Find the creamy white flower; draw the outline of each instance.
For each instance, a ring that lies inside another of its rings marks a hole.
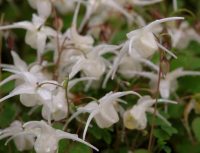
[[[74,46],[76,48],[80,49],[82,51],[86,51],[92,47],[94,42],[94,39],[90,36],[82,36],[79,34],[78,33],[76,27],[77,29],[77,19],[80,7],[80,3],[78,3],[78,4],[75,11],[72,23],[72,27],[71,28],[67,30],[66,35],[67,37],[71,42]]]
[[[183,68],[178,68],[169,73],[163,78],[161,78],[159,89],[160,94],[162,98],[168,99],[169,98],[171,93],[175,92],[178,86],[177,78],[189,75],[193,76],[200,75],[200,72],[190,71],[184,71]],[[150,86],[152,90],[156,90],[156,88],[158,80],[158,74],[157,74],[150,72],[132,72],[134,71],[130,72],[133,76],[133,74],[140,76],[145,77],[150,79]]]
[[[13,138],[13,139],[16,146],[19,151],[23,151],[32,149],[34,144],[34,137],[31,135],[19,135]],[[15,122],[11,123],[10,127],[9,127],[5,129],[0,131],[0,140],[5,138],[8,137],[14,136],[14,135],[18,133],[23,132],[23,130],[22,123],[19,121],[13,121]]]
[[[181,17],[168,17],[170,18],[165,18],[158,20],[154,21],[150,23],[144,27],[140,29],[136,30],[133,31],[128,33],[127,36],[129,40],[129,44],[128,42],[129,48],[129,52],[130,56],[137,58],[139,57],[146,58],[147,58],[153,55],[158,49],[158,47],[162,47],[161,46],[159,43],[158,44],[154,35],[155,27],[164,22],[174,21],[178,20],[182,20],[185,18]],[[174,57],[177,57],[172,53],[168,51],[168,50],[163,47],[164,51],[165,51]]]
[[[43,118],[50,121],[52,119],[56,121],[62,120],[63,119],[67,117],[68,111],[68,104],[67,104],[68,102],[66,98],[66,92],[63,88],[59,87],[59,88],[53,91],[52,90],[52,95],[50,100],[46,101],[45,102],[45,103],[42,108],[42,114]]]
[[[85,139],[86,133],[90,123],[93,118],[94,118],[97,124],[100,128],[107,128],[118,122],[119,118],[117,111],[115,107],[116,102],[121,102],[120,97],[130,94],[133,94],[138,96],[141,97],[138,93],[132,91],[129,91],[125,92],[115,92],[117,93],[110,92],[100,99],[96,101],[93,101],[89,103],[85,106],[83,107],[79,107],[77,112],[75,113],[69,118],[68,123],[74,118],[81,113],[87,112],[90,113],[83,133],[83,139]]]
[[[11,65],[1,64],[0,66],[4,68],[3,70],[13,73],[13,75],[12,75],[1,82],[0,85],[1,86],[8,82],[12,80],[16,80],[16,86],[14,90],[8,95],[0,99],[0,103],[1,102],[11,97],[18,95],[20,95],[20,99],[22,104],[28,107],[31,107],[37,105],[39,100],[39,97],[46,99],[50,98],[50,91],[54,89],[56,87],[52,85],[43,85],[43,86],[39,88],[38,84],[46,80],[47,78],[42,72],[42,66],[36,65],[31,66],[33,67],[28,67],[24,61],[20,59],[20,58],[13,50],[11,53],[13,58],[14,64],[15,65]],[[49,81],[49,82],[53,83],[57,83],[54,81]],[[48,98],[46,97],[47,95],[48,93]]]
[[[200,43],[200,35],[192,28],[191,28],[187,22],[182,22],[178,28],[171,24],[172,25],[169,25],[168,31],[171,36],[172,40],[172,46],[176,48],[182,49],[187,47],[191,40],[196,41]]]
[[[74,61],[76,61],[72,67],[71,73],[69,74],[69,78],[71,78],[75,76],[79,71],[82,71],[86,76],[91,77],[96,77],[98,80],[105,72],[107,67],[112,65],[101,55],[108,53],[115,53],[114,51],[120,47],[118,46],[110,45],[106,45],[102,44],[95,47],[93,49],[86,53],[84,53],[80,56],[74,56]]]
[[[42,74],[42,71],[43,65],[40,65],[34,64],[30,66],[27,65],[18,55],[15,51],[11,51],[11,53],[13,60],[14,65],[2,64],[0,64],[0,67],[8,70],[22,72],[29,72],[33,74],[38,75],[36,76],[41,79],[38,80],[44,80],[48,78],[43,72]],[[18,82],[22,82],[23,79],[18,75],[17,74],[13,74],[2,81],[0,82],[0,86],[1,86],[12,80],[16,80]]]
[[[55,37],[56,35],[56,31],[49,27],[45,26],[44,27],[45,20],[42,18],[34,14],[33,14],[31,23],[30,21],[23,21],[15,23],[11,24],[13,25],[0,26],[0,30],[4,30],[11,29],[20,28],[25,29],[27,30],[25,38],[25,42],[32,47],[32,48],[37,49],[38,57],[38,59],[40,59],[42,54],[43,54],[46,46],[46,41],[48,36]]]
[[[133,71],[140,71],[142,70],[142,66],[141,63],[137,62],[139,61],[133,60],[130,56],[126,55],[128,56],[124,56],[119,65],[119,69],[118,70],[119,74],[120,74],[126,78],[131,78],[135,76],[133,75],[132,75],[128,72]]]
[[[53,128],[45,122],[43,121],[32,121],[28,122],[23,125],[24,131],[15,133],[11,139],[22,135],[23,136],[30,136],[30,135],[35,137],[34,148],[36,152],[37,153],[54,153],[57,151],[58,147],[58,142],[62,139],[70,139],[84,144],[98,151],[99,150],[95,147],[79,138],[78,137],[76,134],[72,134],[56,129]]]
[[[154,108],[152,106],[155,104],[156,100],[151,98],[150,96],[144,96],[138,100],[137,104],[134,105],[131,109],[126,111],[123,116],[124,124],[126,128],[131,129],[136,129],[141,130],[145,129],[147,125],[147,121],[146,112],[152,113],[154,112]],[[174,101],[163,99],[158,99],[157,103],[169,103],[176,104],[176,102]],[[169,125],[172,125],[157,111],[156,110],[156,115]]]
[[[88,2],[86,2],[86,12],[83,20],[79,29],[81,31],[82,29],[85,25],[92,15],[98,11],[102,12],[102,9],[104,12],[105,8],[105,7],[109,7],[115,9],[117,11],[118,11],[124,15],[129,21],[133,21],[133,17],[116,1],[114,0],[98,0],[100,1],[92,0],[88,0]]]
[[[141,59],[143,60],[150,57],[160,48],[162,49],[175,58],[177,58],[176,55],[175,55],[166,48],[157,42],[153,32],[155,31],[155,27],[164,22],[174,21],[177,20],[181,20],[185,18],[181,17],[169,17],[171,18],[166,18],[158,20],[155,21],[150,23],[144,27],[143,28],[132,31],[127,34],[128,39],[123,45],[118,56],[114,62],[113,66],[112,75],[112,79],[114,79],[114,77],[120,62],[122,59],[127,53],[128,52],[130,56],[134,59],[138,60]]]
[[[46,101],[43,101],[42,114],[43,118],[49,121],[49,122],[52,120],[58,121],[63,119],[67,117],[68,113],[68,106],[70,102],[71,101],[67,101],[70,97],[74,96],[70,93],[71,88],[79,82],[82,81],[94,80],[95,78],[88,77],[84,77],[82,78],[74,79],[69,81],[67,87],[67,89],[64,89],[64,85],[61,86],[57,83],[59,87],[60,88],[57,88],[51,92],[51,98]]]

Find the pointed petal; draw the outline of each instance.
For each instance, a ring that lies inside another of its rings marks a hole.
[[[136,5],[142,5],[143,6],[152,4],[157,3],[163,1],[161,0],[151,0],[147,1],[143,0],[134,0],[133,4],[134,3]]]
[[[143,63],[148,66],[154,70],[158,72],[159,71],[159,67],[150,61],[150,60],[142,58],[138,58],[135,60],[137,60],[142,63]]]
[[[178,102],[172,100],[164,99],[158,99],[158,102],[164,103],[163,102],[165,103],[178,104]]]
[[[86,136],[87,130],[88,128],[90,123],[95,115],[100,111],[98,110],[96,110],[92,112],[89,116],[84,129],[83,135],[83,139],[84,141]]]
[[[171,126],[171,123],[168,121],[166,121],[168,120],[164,118],[166,117],[163,117],[157,110],[156,112],[156,116],[157,116],[162,120],[169,126]],[[154,113],[154,109],[153,108],[149,108],[148,110],[147,108],[147,111],[153,114]]]
[[[130,14],[120,5],[114,0],[108,0],[110,1],[105,1],[105,4],[108,5],[112,8],[116,9],[117,10],[125,16],[128,20],[129,21],[133,21],[133,17],[130,15],[132,14]]]
[[[27,71],[27,64],[20,58],[16,52],[12,51],[11,50],[11,54],[13,58],[14,64],[20,71]]]
[[[20,77],[16,75],[12,75],[8,77],[7,78],[0,82],[0,86],[1,86],[7,83],[8,82],[16,79]]]
[[[59,139],[70,139],[76,141],[77,141],[86,145],[92,148],[97,151],[99,151],[97,148],[90,144],[79,138],[78,139],[78,135],[74,134],[69,134],[71,133],[64,132],[60,130],[56,130],[56,133]]]
[[[20,28],[28,30],[31,30],[35,29],[35,28],[31,22],[25,21],[21,21],[23,22],[18,22],[11,25],[4,26],[0,26],[0,30],[4,30],[11,29]]]
[[[169,18],[165,18],[158,20],[156,20],[148,24],[145,28],[146,30],[150,30],[151,32],[151,28],[155,27],[155,26],[164,22],[167,22],[179,20],[183,20],[185,18],[183,17],[167,17]]]
[[[177,59],[177,56],[169,50],[159,43],[157,43],[158,47],[160,48],[164,51],[170,55],[174,58]]]
[[[35,90],[34,88],[27,84],[23,84],[18,86],[10,93],[10,94],[0,99],[0,103],[1,102],[10,98],[17,95],[24,94],[34,94]]]
[[[110,78],[114,79],[114,77],[120,63],[120,62],[127,52],[128,50],[128,42],[126,42],[120,51],[119,55],[117,57],[114,62],[112,69],[112,77]]]
[[[81,57],[77,62],[72,68],[71,73],[69,75],[69,79],[71,79],[81,70],[84,63],[84,61]]]
[[[94,77],[84,77],[82,78],[70,80],[68,86],[68,90],[69,90],[76,84],[81,81],[95,80],[97,79]]]

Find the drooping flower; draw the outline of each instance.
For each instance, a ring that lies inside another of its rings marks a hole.
[[[177,78],[189,75],[194,76],[200,75],[200,72],[190,71],[184,71],[183,68],[178,68],[169,73],[163,78],[161,78],[159,89],[160,94],[162,98],[168,99],[169,98],[171,93],[175,92],[178,86]],[[150,86],[152,90],[155,90],[157,85],[158,79],[158,74],[150,72],[137,72],[131,71],[133,72],[129,72],[133,75],[134,74],[140,76],[145,77],[149,79],[150,79]]]
[[[77,60],[72,67],[71,73],[69,74],[69,78],[71,78],[75,76],[79,71],[81,71],[88,77],[94,77],[98,79],[105,73],[107,67],[111,66],[111,64],[101,55],[103,55],[107,53],[113,53],[115,54],[114,50],[118,49],[119,47],[120,46],[108,45],[98,45],[91,50],[84,54],[84,53],[80,56],[75,56],[76,60]]]
[[[31,23],[30,21],[23,21],[15,23],[14,23],[11,25],[0,26],[0,30],[4,30],[11,29],[20,28],[25,29],[27,30],[25,38],[25,42],[32,47],[32,48],[37,49],[38,61],[41,57],[41,56],[44,52],[46,45],[46,41],[48,36],[55,37],[56,35],[56,31],[49,27],[45,26],[44,27],[45,19],[41,18],[42,17],[35,15],[37,14],[33,14]]]
[[[117,93],[110,92],[100,99],[96,101],[92,101],[85,106],[83,107],[79,107],[77,112],[72,115],[69,119],[68,122],[70,122],[70,121],[81,113],[85,113],[86,112],[90,113],[83,133],[83,139],[85,139],[86,133],[90,123],[93,118],[94,118],[97,124],[100,128],[107,128],[111,126],[115,123],[118,122],[119,118],[116,108],[115,109],[116,102],[121,102],[120,97],[130,94],[133,94],[138,96],[141,97],[138,93],[132,91],[128,91],[126,92],[115,92]]]
[[[183,22],[177,27],[173,25],[167,25],[169,26],[168,31],[172,39],[172,47],[178,48],[181,49],[186,48],[190,42],[191,40],[196,41],[200,43],[200,35],[191,27],[188,26],[190,25],[186,22]]]
[[[13,137],[14,142],[16,146],[19,151],[23,151],[32,149],[34,144],[34,137],[31,135],[19,135],[15,137]],[[7,137],[11,137],[18,133],[24,132],[23,131],[22,123],[19,121],[13,121],[15,122],[11,123],[10,127],[9,127],[5,129],[0,131],[0,140],[5,138]]]
[[[176,58],[176,56],[171,52],[159,43],[156,40],[156,36],[155,38],[154,33],[155,27],[164,22],[174,21],[177,20],[181,20],[185,18],[181,17],[169,17],[171,18],[166,18],[158,20],[155,21],[150,23],[144,27],[143,28],[132,31],[127,34],[128,39],[124,44],[120,51],[119,55],[118,56],[114,62],[113,66],[112,79],[114,78],[116,72],[118,67],[121,60],[127,53],[134,59],[145,59],[150,57],[160,48],[162,49],[172,56]]]
[[[154,112],[154,108],[152,106],[155,104],[156,100],[157,99],[153,99],[149,96],[144,96],[138,100],[137,104],[136,104],[130,109],[124,112],[123,118],[125,127],[129,129],[135,129],[142,130],[146,128],[147,124],[147,120],[146,113],[148,112],[153,114]],[[163,99],[158,99],[157,102],[160,103],[169,103],[176,104],[176,102],[174,101]],[[169,125],[172,125],[159,113],[156,109],[156,115],[160,118],[166,123]]]
[[[58,147],[58,142],[62,139],[70,139],[84,144],[98,151],[98,149],[90,144],[79,138],[78,139],[78,135],[69,133],[56,129],[53,128],[45,122],[43,121],[32,121],[25,123],[23,126],[24,130],[15,133],[11,133],[13,134],[8,136],[13,136],[8,140],[14,139],[20,136],[33,136],[35,139],[34,144],[34,148],[36,152],[37,153],[54,153],[57,151]]]
[[[79,30],[81,31],[82,29],[93,14],[99,10],[104,10],[105,8],[103,7],[109,7],[114,9],[114,10],[118,11],[124,15],[129,21],[133,21],[133,17],[116,1],[112,0],[106,1],[108,0],[98,0],[100,1],[92,0],[88,0],[88,2],[86,2],[86,12],[84,18],[82,22]]]

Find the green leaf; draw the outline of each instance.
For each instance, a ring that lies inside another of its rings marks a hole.
[[[138,149],[133,152],[134,153],[149,153],[148,150],[144,149]]]
[[[172,136],[173,134],[177,134],[178,132],[174,127],[170,126],[161,126],[161,129],[166,132],[169,136]]]
[[[200,117],[195,118],[192,122],[192,129],[197,140],[200,142]]]
[[[164,141],[165,140],[169,140],[170,138],[170,136],[168,135],[169,134],[164,131],[160,129],[154,129],[154,133],[153,133],[155,137],[159,139],[160,140]]]
[[[92,153],[92,149],[84,144],[80,143],[76,143],[72,145],[69,150],[69,153]]]
[[[184,105],[180,104],[176,104],[178,105],[169,105],[168,108],[168,113],[170,117],[171,118],[178,119],[182,117],[184,110]]]
[[[64,140],[59,141],[59,150],[58,148],[59,152],[57,153],[66,153],[69,147],[69,141],[67,140],[62,139]]]
[[[112,138],[110,132],[107,130],[103,130],[102,135],[103,133],[103,140],[108,144],[110,144],[112,140]]]
[[[14,119],[15,118],[17,109],[15,108],[17,108],[15,104],[7,102],[8,103],[5,103],[1,109],[0,114],[0,125],[1,127],[5,127],[9,126],[9,125]]]

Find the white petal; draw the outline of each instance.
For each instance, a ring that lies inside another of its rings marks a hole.
[[[145,28],[145,29],[150,30],[152,28],[153,28],[159,24],[164,23],[162,22],[167,22],[179,20],[183,20],[185,18],[183,17],[168,17],[170,18],[165,18],[158,20],[156,20],[148,24]]]
[[[37,105],[38,103],[38,99],[37,95],[33,94],[21,94],[20,97],[20,101],[24,106],[28,107],[32,107]]]
[[[34,88],[29,85],[25,84],[24,84],[17,86],[10,94],[0,99],[0,103],[1,102],[8,99],[9,98],[10,98],[17,95],[24,94],[34,94],[35,91]]]
[[[42,0],[38,1],[36,5],[37,5],[37,10],[39,15],[42,17],[46,18],[50,16],[52,10],[51,1],[49,0]]]
[[[32,48],[37,49],[37,31],[27,31],[25,36],[25,40],[26,44],[30,45]]]
[[[37,50],[39,55],[42,55],[44,53],[46,45],[46,41],[47,37],[45,33],[39,32],[37,34]]]
[[[83,134],[83,139],[84,141],[86,136],[87,130],[88,128],[90,123],[95,115],[100,111],[98,110],[96,110],[91,113],[90,114],[86,123]]]
[[[8,77],[7,78],[0,82],[0,86],[1,86],[7,83],[8,82],[16,79],[20,77],[16,75],[12,75]]]
[[[60,130],[56,130],[57,135],[59,139],[65,139],[63,138],[70,139],[76,141],[77,141],[86,145],[92,148],[97,151],[99,151],[97,148],[90,144],[79,138],[78,137],[76,134],[72,134],[65,132],[64,132]]]
[[[136,5],[140,5],[145,6],[143,5],[148,5],[160,2],[163,0],[147,0],[149,1],[141,0],[135,0],[132,2]]]
[[[27,64],[20,58],[16,52],[12,51],[11,50],[11,54],[12,56],[14,61],[14,65],[21,71],[27,71]]]
[[[11,29],[20,28],[30,30],[34,30],[35,28],[31,22],[25,21],[21,21],[23,22],[18,22],[11,25],[4,26],[0,26],[0,30],[4,30]]]

